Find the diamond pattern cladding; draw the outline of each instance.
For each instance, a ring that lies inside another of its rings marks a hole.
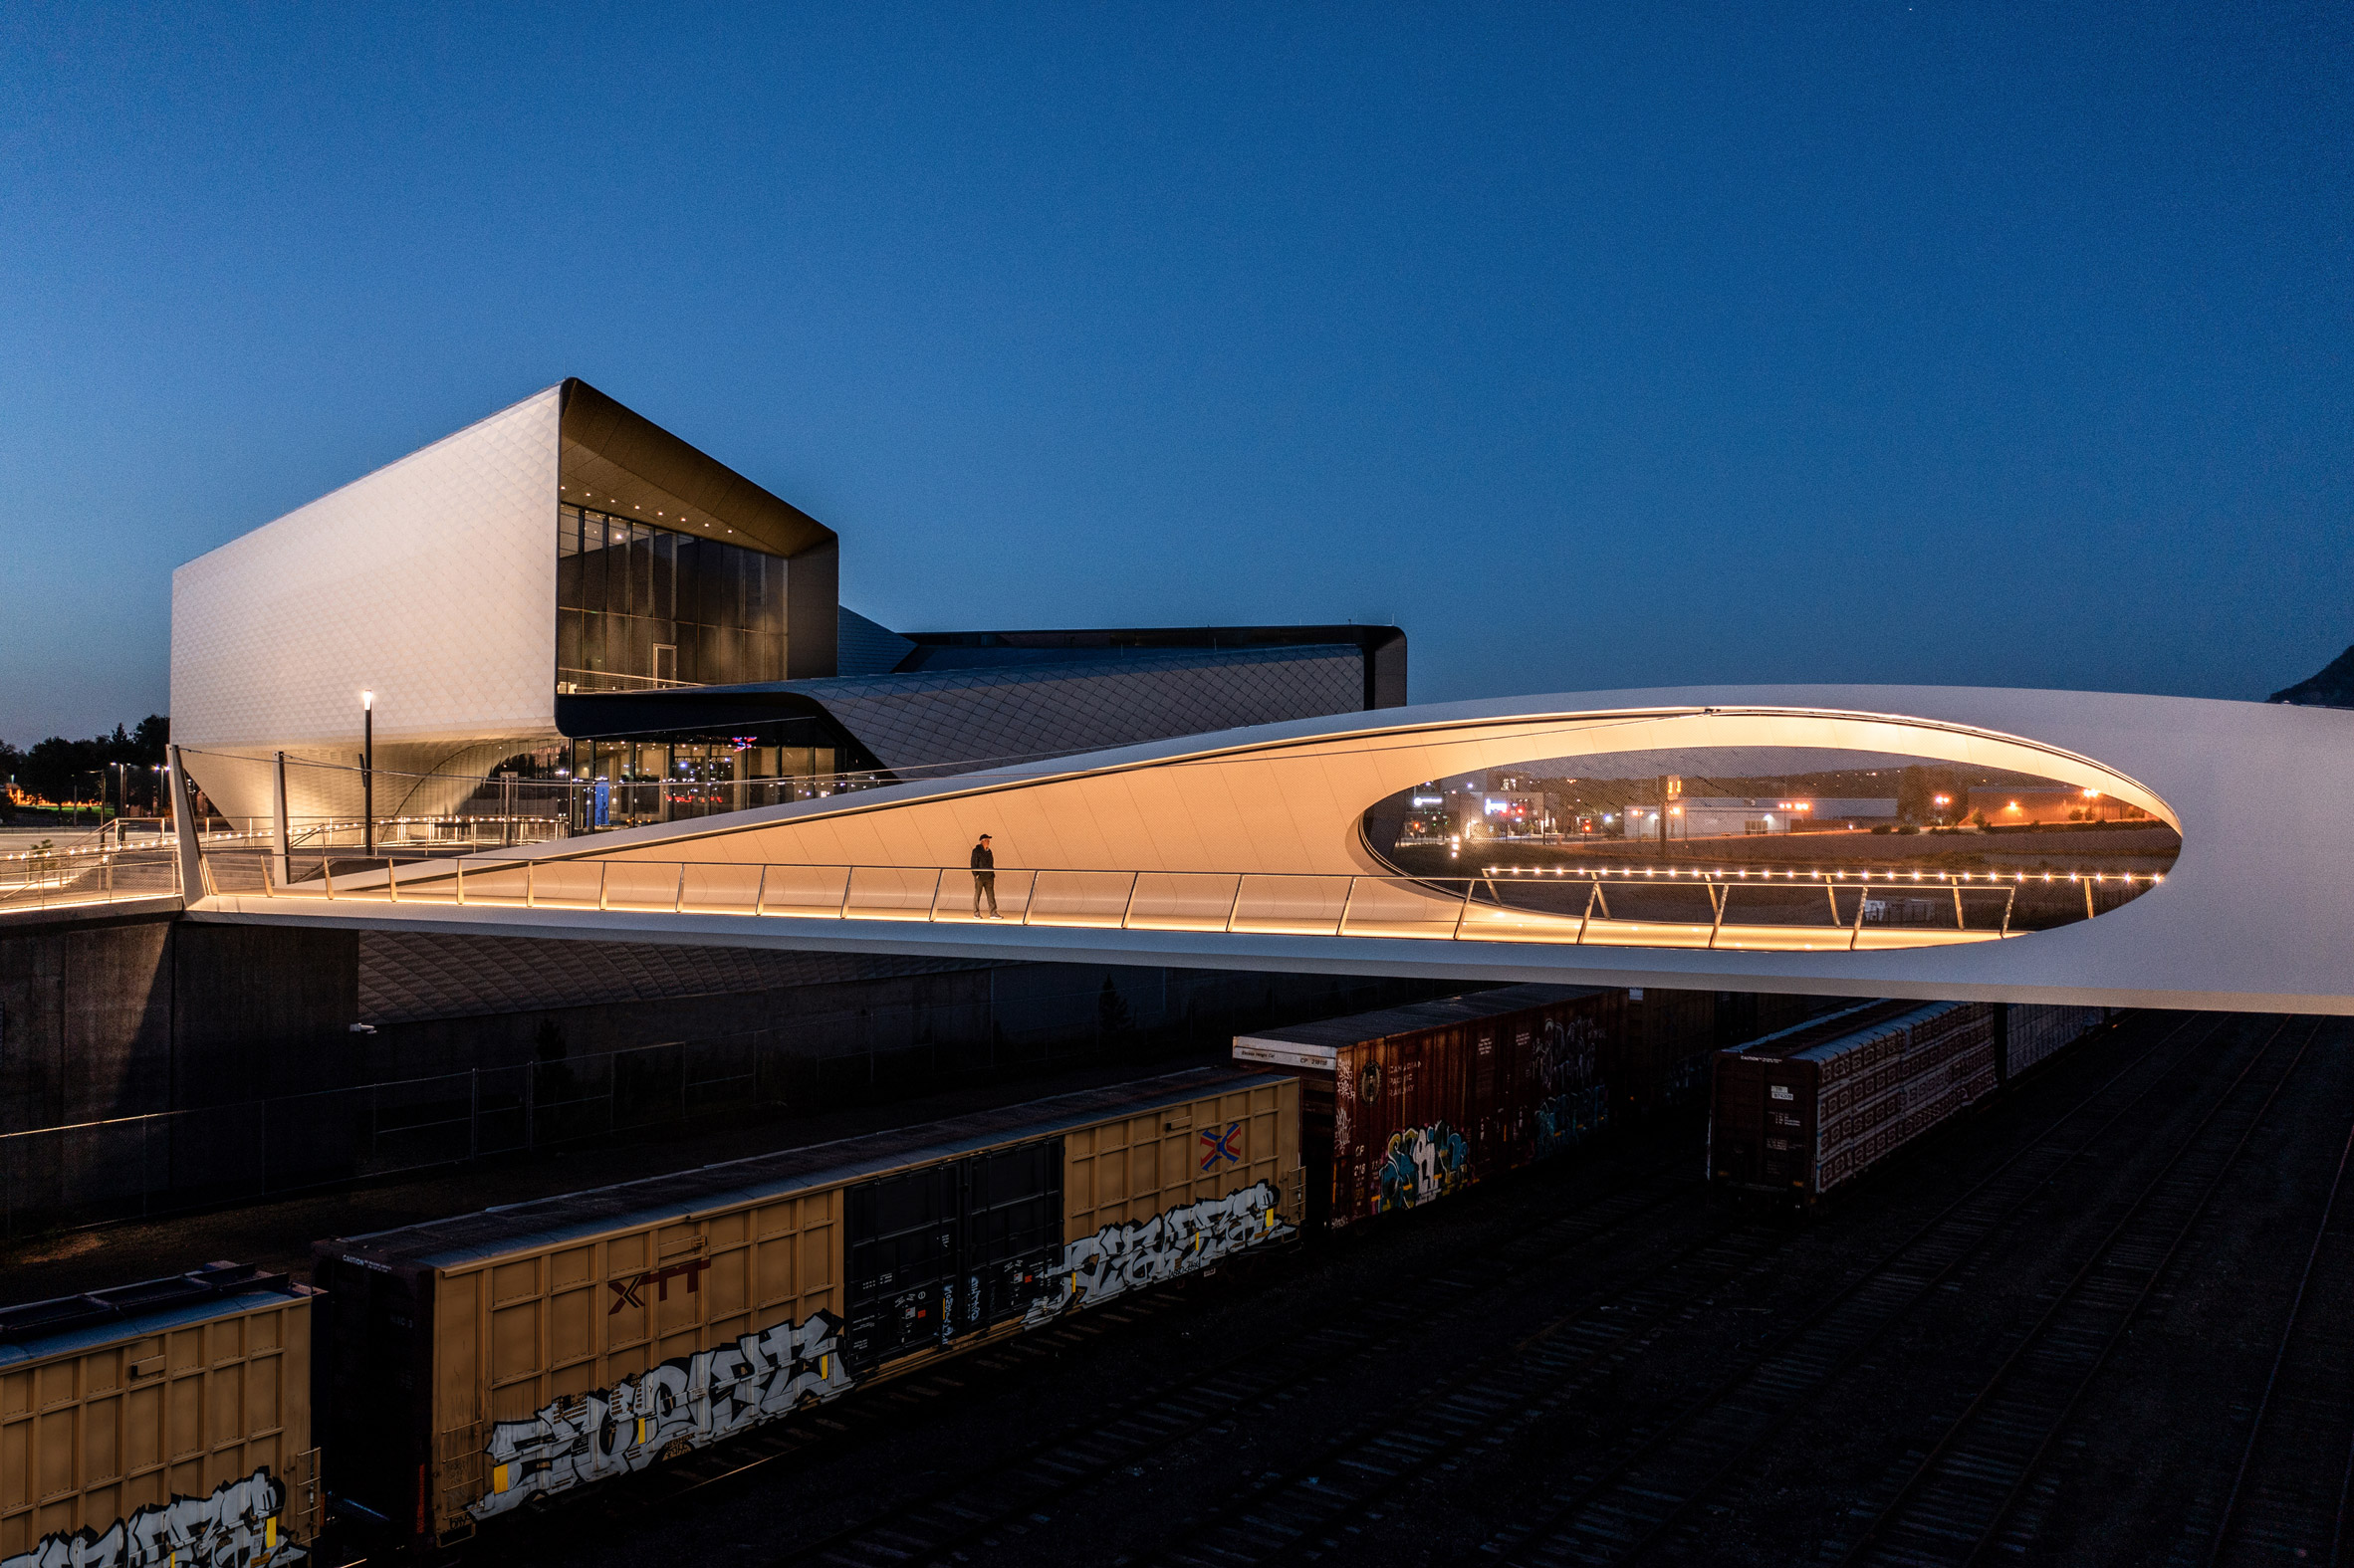
[[[350,746],[357,740],[360,690],[374,690],[379,741],[553,732],[555,514],[558,480],[559,398],[553,387],[299,509],[176,569],[173,579],[171,706],[175,741],[198,746]]]
[[[1080,663],[795,682],[790,688],[818,700],[887,767],[897,770],[989,762],[1113,747],[1275,721],[1357,711],[1363,706],[1364,656],[1345,644],[1300,647],[1203,651],[1132,652]]]
[[[967,961],[847,954],[808,954],[763,950],[400,933],[361,933],[358,945],[358,996],[361,1018],[376,1023],[744,993],[991,967]]]

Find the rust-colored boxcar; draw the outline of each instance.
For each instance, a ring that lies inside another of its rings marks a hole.
[[[1233,1046],[1237,1061],[1289,1067],[1302,1074],[1302,1158],[1307,1174],[1309,1225],[1340,1228],[1384,1212],[1422,1206],[1474,1182],[1565,1149],[1606,1123],[1612,1106],[1602,1062],[1624,1029],[1626,997],[1618,990],[1532,984],[1238,1036]]]
[[[459,1539],[524,1503],[628,1472],[1001,1335],[1296,1234],[1301,1216],[1295,1081],[1266,1072],[1210,1067],[317,1245],[318,1279],[326,1289],[321,1401],[338,1472],[336,1494],[389,1519],[421,1545]]]
[[[317,1454],[311,1443],[311,1290],[251,1266],[216,1262],[190,1273],[65,1298],[0,1308],[0,1561],[101,1563],[135,1568],[199,1561],[261,1565],[294,1561],[316,1534],[320,1518]]]
[[[1604,1047],[1603,1071],[1619,1114],[1647,1114],[1694,1101],[1706,1085],[1710,1058],[1719,1046],[1717,1027],[1719,993],[1644,986],[1627,990],[1624,1030]]]
[[[1993,1008],[1981,1003],[1872,1002],[1821,1017],[1716,1056],[1709,1137],[1711,1179],[1722,1185],[1784,1194],[1809,1204],[1996,1088]]]

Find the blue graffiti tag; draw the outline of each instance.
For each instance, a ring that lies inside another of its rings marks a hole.
[[[1597,1084],[1555,1096],[1538,1106],[1535,1111],[1536,1133],[1534,1158],[1543,1158],[1579,1142],[1606,1122],[1609,1108],[1606,1085]]]
[[[1373,1205],[1375,1213],[1415,1207],[1451,1193],[1471,1179],[1469,1147],[1465,1139],[1443,1121],[1393,1134],[1377,1174],[1378,1194]]]

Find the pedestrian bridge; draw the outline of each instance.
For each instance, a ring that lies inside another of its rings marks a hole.
[[[2325,710],[2125,695],[1959,688],[1728,687],[1576,694],[1398,709],[1275,725],[984,771],[763,809],[401,866],[332,866],[330,875],[286,884],[251,847],[201,854],[190,919],[1055,961],[2239,1009],[2354,1012],[2354,715]],[[1643,864],[1621,852],[1580,865],[1574,844],[1540,864],[1499,864],[1473,851],[1457,871],[1409,875],[1366,841],[1366,808],[1419,783],[1549,758],[1600,769],[1633,754],[1756,756],[1773,749],[1909,759],[2034,776],[2114,801],[2180,833],[2180,855],[2163,871],[2078,870],[2010,855],[1991,867],[1748,862],[1738,842]],[[2074,898],[2079,878],[2088,917],[2054,929],[2022,930],[2011,920],[2023,893]],[[969,846],[986,831],[997,849],[994,919],[968,867]],[[1902,927],[1869,917],[1898,895],[1936,920]]]

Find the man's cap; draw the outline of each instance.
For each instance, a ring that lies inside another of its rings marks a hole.
[[[991,834],[985,832],[979,835],[980,840],[985,841],[991,838]]]

